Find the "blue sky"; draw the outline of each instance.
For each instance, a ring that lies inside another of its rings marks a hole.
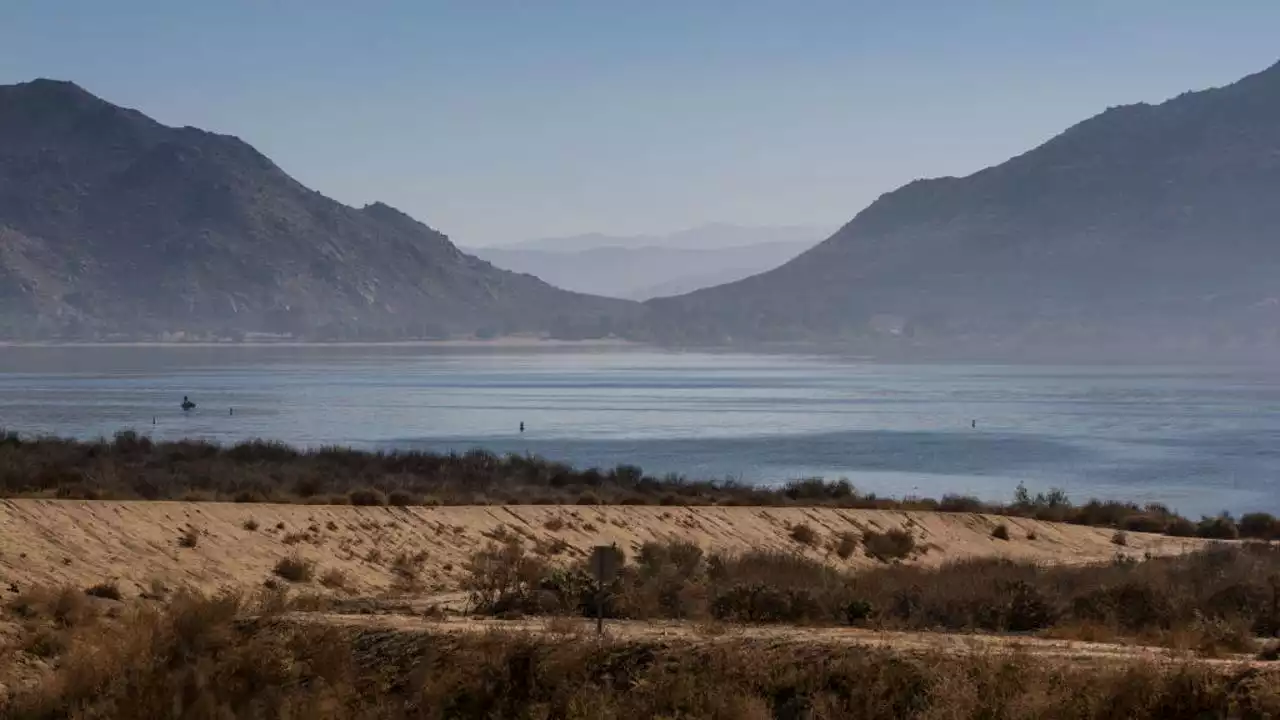
[[[666,231],[713,221],[753,224],[842,224],[882,193],[917,177],[966,174],[1016,155],[1110,105],[1165,99],[1185,90],[1225,84],[1280,61],[1280,3],[1267,1],[1093,0],[842,1],[812,0],[587,0],[356,2],[332,0],[223,0],[199,3],[133,0],[0,0],[0,84],[45,77],[73,80],[108,100],[141,110],[161,121],[239,135],[314,189],[354,205],[381,199],[440,229],[464,245],[591,231],[622,233]]]

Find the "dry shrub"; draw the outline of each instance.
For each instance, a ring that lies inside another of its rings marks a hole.
[[[119,601],[123,598],[116,581],[108,581],[91,586],[83,592],[88,596]]]
[[[256,532],[260,527],[259,522],[253,518],[247,518],[242,524],[243,529],[250,532]]]
[[[790,528],[789,535],[791,539],[803,545],[812,547],[818,544],[819,539],[819,535],[811,526],[806,523],[801,523],[795,525]]]
[[[351,505],[356,506],[381,506],[386,505],[386,498],[381,491],[370,488],[359,488],[351,491],[348,496]]]
[[[562,518],[554,517],[546,520],[543,524],[543,528],[551,532],[558,532],[565,528],[566,523]]]
[[[348,579],[346,573],[339,569],[331,568],[322,574],[319,581],[323,587],[334,590],[348,590]]]
[[[992,531],[991,536],[996,539],[1006,541],[1010,540],[1010,534],[1007,524],[999,523]]]
[[[306,583],[311,581],[315,571],[315,562],[309,559],[304,558],[296,554],[292,554],[278,560],[273,569],[275,575],[291,583]]]
[[[1230,632],[1275,635],[1280,629],[1280,548],[1265,546],[1216,548],[1181,557],[1119,562],[1101,566],[1056,567],[991,559],[967,560],[931,567],[891,564],[860,572],[844,572],[798,554],[755,552],[738,555],[713,554],[705,557],[695,544],[672,542],[644,544],[607,590],[606,612],[609,617],[694,619],[713,618],[730,622],[836,624],[874,624],[880,627],[919,630],[1018,632],[1088,632],[1113,637],[1140,637],[1151,643],[1184,646],[1244,647]],[[560,569],[528,556],[517,540],[478,552],[467,568],[473,608],[482,613],[590,613],[594,610],[594,583],[584,561]]]
[[[142,720],[169,717],[401,718],[607,717],[612,718],[861,718],[879,720],[955,718],[1188,720],[1215,717],[1274,717],[1280,710],[1280,677],[1272,670],[1158,662],[1058,663],[1020,654],[990,655],[921,651],[907,654],[876,647],[803,646],[720,636],[697,642],[584,641],[575,634],[530,635],[501,633],[442,635],[328,627],[317,624],[282,624],[248,618],[278,605],[253,607],[233,595],[216,598],[179,597],[167,608],[144,609],[72,642],[51,675],[18,695],[6,710],[7,717]]]
[[[199,541],[199,531],[193,527],[188,527],[178,539],[178,546],[185,548],[195,548]]]
[[[429,555],[424,551],[413,553],[402,551],[393,558],[389,567],[392,577],[392,589],[397,592],[404,593],[412,593],[420,591],[422,587],[421,574]]]
[[[8,603],[8,610],[20,619],[48,621],[58,628],[69,628],[81,626],[94,618],[95,614],[83,591],[67,586],[55,589],[38,587],[22,592]]]
[[[548,569],[545,563],[527,554],[521,541],[516,537],[501,544],[490,543],[483,549],[473,554],[465,567],[462,588],[468,593],[469,605],[474,611],[487,614],[496,614],[517,610],[522,612],[539,609],[539,584]]]
[[[51,660],[64,654],[70,646],[71,642],[70,634],[66,631],[42,625],[38,626],[24,634],[17,646],[24,652],[32,656],[45,660]]]
[[[888,562],[895,560],[908,559],[915,550],[915,540],[913,534],[903,529],[893,528],[883,532],[879,532],[872,530],[865,531],[862,539],[864,548],[869,556],[882,562]]]
[[[409,491],[397,489],[391,492],[387,495],[387,504],[396,507],[404,507],[417,505],[421,505],[421,500],[416,495]]]
[[[1122,531],[1116,531],[1111,538],[1111,543],[1120,546],[1128,546],[1128,536],[1126,532]]]
[[[856,533],[845,531],[838,536],[838,540],[834,548],[836,555],[843,560],[847,560],[852,557],[859,547],[860,541]]]

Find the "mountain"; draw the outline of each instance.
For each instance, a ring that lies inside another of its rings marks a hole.
[[[796,256],[820,238],[814,236],[809,243],[786,241],[708,249],[658,245],[650,246],[607,245],[577,250],[553,250],[518,247],[480,247],[467,250],[501,268],[534,275],[558,287],[583,293],[639,300],[684,292],[733,281],[774,268]]]
[[[1113,108],[1078,124],[1025,154],[968,176],[915,181],[881,197],[828,239],[773,271],[678,297],[650,301],[650,337],[668,343],[830,343],[877,352],[959,353],[994,357],[1030,353],[1048,357],[1134,355],[1175,359],[1197,353],[1236,354],[1280,347],[1280,69],[1279,65],[1225,87],[1184,94],[1159,105],[1139,104]]]
[[[666,248],[690,250],[706,250],[727,249],[763,245],[792,244],[811,246],[830,234],[832,228],[814,225],[746,226],[724,223],[711,223],[667,234],[651,235],[611,235],[600,233],[589,233],[571,236],[542,238],[495,246],[489,249],[538,250],[563,253],[588,251],[600,248]]]
[[[604,334],[622,330],[638,310],[632,304],[558,290],[531,276],[507,272],[461,252],[442,234],[385,204],[375,203],[356,210],[302,186],[259,152],[237,138],[196,129],[166,127],[136,111],[114,106],[67,82],[38,80],[0,88],[0,338],[147,338],[182,333],[189,337],[234,336],[258,331],[311,339],[382,339],[549,332],[573,336]]]

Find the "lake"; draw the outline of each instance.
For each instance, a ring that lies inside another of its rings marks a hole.
[[[1062,486],[1076,502],[1091,497],[1160,501],[1188,514],[1280,510],[1274,484],[1280,471],[1280,372],[1260,368],[1086,367],[943,365],[889,365],[821,357],[660,352],[645,350],[488,350],[411,347],[6,347],[0,348],[0,426],[25,433],[94,438],[131,427],[159,438],[200,437],[226,442],[265,437],[305,446],[340,444],[360,447],[532,453],[582,466],[640,465],[649,473],[773,483],[806,476],[846,477],[861,490],[897,496],[966,493],[1007,501],[1020,481],[1033,491]],[[187,414],[178,407],[186,394],[199,406]]]

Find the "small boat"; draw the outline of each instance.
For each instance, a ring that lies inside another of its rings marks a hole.
[[[189,411],[195,408],[196,406],[195,402],[190,401],[188,397],[184,396],[181,406],[184,411]]]

